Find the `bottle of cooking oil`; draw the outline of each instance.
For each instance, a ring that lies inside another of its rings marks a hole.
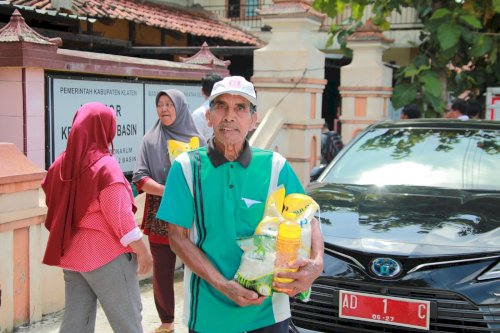
[[[282,216],[286,219],[279,224],[276,245],[276,249],[275,272],[289,271],[294,272],[298,269],[292,269],[288,267],[290,263],[297,260],[300,247],[301,231],[301,227],[296,219],[297,217],[295,213],[287,211],[283,211]],[[288,278],[280,278],[276,277],[274,279],[276,282],[289,283],[294,281]],[[276,289],[279,291],[287,291],[283,289]]]

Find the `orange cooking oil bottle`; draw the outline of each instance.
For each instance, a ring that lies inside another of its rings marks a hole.
[[[276,249],[275,272],[289,271],[294,272],[298,269],[292,269],[288,267],[289,263],[293,262],[297,260],[300,247],[301,233],[301,227],[296,219],[297,217],[295,213],[287,211],[281,213],[285,220],[280,223],[278,227],[278,231],[276,243]],[[293,282],[293,279],[275,277],[273,281],[287,283]],[[287,289],[277,289],[275,290],[285,292]]]

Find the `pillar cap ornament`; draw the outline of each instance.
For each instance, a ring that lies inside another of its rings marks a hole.
[[[260,16],[269,17],[277,16],[284,17],[309,17],[317,20],[321,22],[325,19],[326,15],[315,10],[312,6],[313,1],[307,0],[274,0],[274,3],[271,5],[261,9],[257,9],[257,11]]]
[[[208,45],[205,41],[201,48],[197,53],[190,57],[179,57],[180,61],[184,63],[200,65],[215,67],[222,67],[227,69],[231,62],[230,60],[221,60],[214,55],[209,49]]]
[[[373,23],[371,19],[370,19],[365,22],[365,24],[356,29],[356,31],[350,36],[347,39],[348,42],[352,42],[375,41],[379,41],[383,43],[390,43],[394,42],[394,39],[390,39],[385,36],[380,28]]]
[[[23,42],[43,45],[60,46],[62,45],[62,39],[58,37],[54,38],[49,38],[41,35],[27,25],[24,19],[18,9],[15,9],[12,15],[11,14],[10,22],[0,29],[0,42],[8,43],[11,42]]]

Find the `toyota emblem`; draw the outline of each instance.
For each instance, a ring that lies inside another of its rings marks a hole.
[[[379,277],[384,278],[391,278],[396,276],[400,273],[402,268],[401,264],[397,261],[393,259],[389,258],[376,258],[372,260],[370,267],[372,272]]]

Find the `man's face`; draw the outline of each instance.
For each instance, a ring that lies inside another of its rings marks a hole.
[[[214,101],[210,110],[207,114],[207,118],[209,126],[212,126],[216,140],[225,145],[243,144],[249,131],[254,129],[257,119],[256,113],[251,113],[250,102],[242,96],[236,95],[224,94],[217,97]]]
[[[460,113],[459,112],[455,110],[450,108],[451,109],[446,110],[443,116],[443,118],[450,119],[458,118],[460,115]]]

